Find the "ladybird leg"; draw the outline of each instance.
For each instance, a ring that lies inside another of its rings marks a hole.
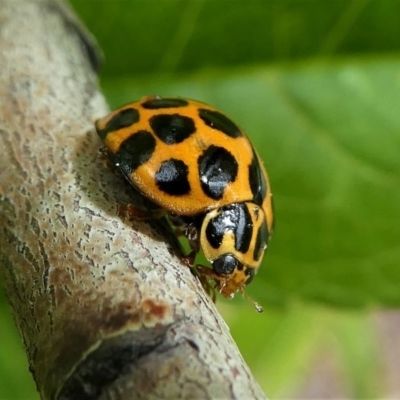
[[[192,250],[187,256],[183,257],[182,261],[187,265],[190,267],[193,267],[195,259],[196,256],[200,249],[200,241],[198,233],[198,230],[194,224],[190,223],[186,227],[183,233],[184,235],[188,240],[191,250]]]
[[[200,249],[200,238],[197,227],[193,224],[191,223],[189,224],[188,224],[184,233],[184,234],[188,240],[190,246],[192,250],[196,253],[198,253]]]
[[[215,289],[207,278],[206,274],[201,272],[198,267],[201,267],[208,271],[210,269],[205,266],[199,265],[193,266],[194,262],[197,252],[193,250],[186,256],[181,258],[182,262],[189,267],[194,275],[197,276],[203,288],[212,299],[214,303],[216,300],[216,296]]]
[[[208,280],[206,275],[202,274],[199,274],[197,275],[203,288],[207,294],[207,295],[211,297],[212,300],[215,304],[216,300],[216,292],[215,288],[210,281],[211,280]]]
[[[107,150],[105,146],[101,146],[98,151],[98,158],[106,160],[108,160]]]
[[[136,219],[158,219],[164,217],[166,213],[164,209],[145,210],[141,209],[130,203],[125,205],[118,205],[117,214],[120,218],[124,218],[128,217]]]
[[[194,261],[197,254],[198,253],[194,250],[192,250],[189,254],[185,256],[181,259],[184,264],[191,268],[194,266]]]
[[[187,236],[186,232],[187,232],[188,227],[188,223],[183,220],[182,218],[175,214],[171,213],[169,213],[168,218],[170,222],[173,227],[174,234],[178,237],[183,236]]]
[[[182,227],[173,227],[173,231],[174,233],[177,237],[184,236],[185,236],[186,228]]]
[[[198,272],[204,276],[206,276],[215,281],[220,281],[221,277],[216,274],[212,269],[204,265],[198,264],[195,267]]]
[[[104,146],[103,146],[99,148],[98,153],[98,158],[104,163],[106,167],[110,170],[116,175],[120,176],[122,175],[121,172],[110,159],[109,157],[107,148]]]
[[[219,285],[219,278],[209,267],[199,264],[198,263],[195,267],[196,272],[199,279],[203,287],[207,294],[211,297],[213,302],[215,303],[216,301],[216,290]],[[210,280],[214,280],[214,286],[212,283]]]

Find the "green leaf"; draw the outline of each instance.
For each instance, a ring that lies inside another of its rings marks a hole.
[[[103,70],[104,76],[116,76],[148,73],[157,75],[197,70],[204,67],[229,67],[298,59],[315,56],[326,56],[394,51],[398,50],[400,45],[400,26],[398,19],[400,4],[397,0],[328,0],[167,0],[161,1],[133,0],[71,0],[72,4],[98,40],[107,59]]]
[[[150,2],[121,0],[113,2],[73,1],[75,6],[101,43],[106,56],[103,84],[112,108],[149,94],[177,95],[206,101],[220,108],[245,128],[264,160],[270,175],[276,210],[276,231],[260,272],[249,290],[262,304],[281,305],[297,298],[340,306],[358,307],[374,304],[391,306],[400,304],[400,277],[397,220],[400,216],[399,163],[397,151],[400,140],[399,132],[398,59],[375,54],[400,48],[399,1],[329,1],[234,1],[212,0]],[[312,55],[331,57],[287,64],[280,64],[276,61],[304,58]],[[338,55],[368,53],[370,57],[338,58]],[[182,71],[196,71],[188,75]]]
[[[102,84],[112,107],[152,94],[185,96],[208,102],[222,109],[245,129],[264,159],[270,176],[276,209],[276,231],[258,275],[247,292],[265,307],[265,314],[259,315],[238,296],[228,306],[219,299],[219,304],[246,359],[268,394],[286,396],[295,393],[307,366],[322,349],[328,348],[343,367],[352,397],[378,397],[376,380],[378,363],[369,321],[362,312],[351,316],[319,309],[315,310],[298,306],[298,301],[323,303],[340,307],[395,306],[400,305],[400,252],[397,223],[400,218],[399,160],[400,128],[399,97],[400,2],[396,0],[245,0],[169,0],[159,1],[137,0],[71,0],[72,4],[99,42],[105,55]],[[8,345],[0,348],[0,396],[16,399],[37,396],[27,369],[26,357],[4,301],[0,303],[1,321],[1,336]],[[333,331],[336,345],[329,341]]]
[[[350,398],[364,399],[369,398],[380,398],[379,393],[382,393],[381,367],[383,363],[381,356],[380,346],[377,345],[377,335],[372,319],[361,313],[347,312],[343,313],[330,313],[325,332],[330,332],[329,337],[334,338],[325,348],[329,349],[331,354],[336,354],[337,362],[340,366],[340,370],[341,374],[344,378],[345,383],[349,388]]]
[[[6,303],[5,296],[3,290],[0,284],[0,335],[2,343],[0,350],[0,398],[4,399],[21,400],[28,399],[32,400],[39,399],[32,376],[28,370],[28,364],[27,357],[24,351],[22,341],[12,318],[10,310]]]
[[[380,367],[382,361],[378,349],[373,321],[367,313],[359,312],[335,311],[319,307],[294,306],[286,310],[267,310],[264,314],[248,313],[242,308],[231,305],[222,309],[244,358],[251,363],[252,371],[261,386],[270,398],[291,398],[304,396],[303,390],[307,390],[307,382],[312,382],[325,377],[343,393],[330,393],[331,396],[346,394],[348,398],[360,399],[371,398],[378,398],[381,392]]]
[[[232,333],[245,359],[251,362],[252,372],[262,388],[270,398],[289,398],[293,396],[295,390],[307,371],[306,367],[320,349],[322,344],[323,324],[315,324],[319,313],[305,307],[295,307],[290,310],[267,310],[261,315],[254,312],[246,312],[245,308],[231,305],[221,308],[229,325]]]
[[[400,146],[400,106],[398,73],[400,62],[395,59],[376,61],[359,59],[328,64],[316,62],[277,68],[265,67],[224,71],[176,77],[172,80],[151,77],[138,83],[135,78],[104,80],[104,88],[113,106],[141,97],[145,94],[178,95],[200,99],[215,105],[231,116],[245,129],[263,158],[270,175],[276,210],[276,230],[259,273],[249,291],[263,304],[281,304],[296,298],[333,304],[340,306],[362,306],[377,304],[392,306],[400,304],[400,248],[398,244],[398,221],[400,217],[400,162],[396,151]]]

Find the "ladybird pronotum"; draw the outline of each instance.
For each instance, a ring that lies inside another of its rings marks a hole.
[[[154,96],[123,106],[96,122],[97,133],[103,141],[109,158],[138,192],[160,209],[170,216],[171,223],[182,226],[192,248],[192,261],[200,248],[213,267],[196,266],[198,272],[215,280],[217,290],[226,297],[232,297],[236,291],[244,292],[244,287],[251,282],[260,265],[274,226],[272,195],[267,174],[259,157],[244,132],[224,114],[207,104],[181,98],[165,98]]]

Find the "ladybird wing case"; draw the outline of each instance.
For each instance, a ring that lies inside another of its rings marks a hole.
[[[180,215],[193,215],[228,204],[252,200],[257,194],[257,183],[252,182],[261,174],[259,162],[248,139],[241,129],[227,117],[215,109],[203,103],[179,98],[170,99],[155,97],[151,97],[127,105],[96,122],[96,128],[110,154],[111,158],[133,185],[145,196],[168,211]]]
[[[249,173],[252,190],[254,195],[253,202],[261,206],[265,215],[269,236],[273,234],[275,222],[273,203],[273,198],[272,193],[270,189],[270,184],[268,175],[264,167],[263,162],[256,151],[254,150],[254,163],[250,168],[251,172]]]

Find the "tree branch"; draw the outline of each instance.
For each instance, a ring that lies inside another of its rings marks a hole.
[[[105,166],[97,153],[101,143],[93,129],[93,120],[108,113],[107,105],[98,90],[95,72],[99,57],[93,41],[61,0],[0,0],[0,136],[0,269],[7,294],[24,341],[31,370],[43,399],[85,399],[104,398],[137,399],[160,398],[264,398],[231,338],[228,329],[198,281],[182,263],[163,226],[152,222],[122,220],[117,215],[117,205],[131,202],[131,190]]]

